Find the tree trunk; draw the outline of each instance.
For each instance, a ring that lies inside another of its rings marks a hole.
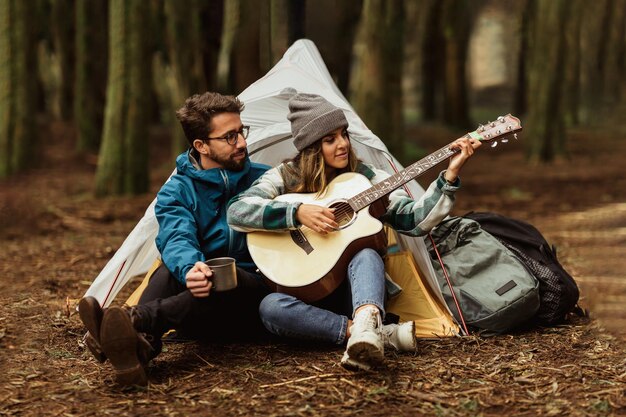
[[[259,78],[262,74],[260,63],[260,47],[259,43],[260,21],[257,2],[254,0],[238,0],[239,4],[239,25],[235,33],[234,43],[235,47],[231,50],[231,77],[230,92],[234,94],[238,94]]]
[[[15,22],[14,11],[14,0],[5,0],[0,2],[0,178],[5,178],[13,173],[13,167],[11,161],[12,152],[13,110],[13,92],[12,69],[13,39],[12,22]]]
[[[137,194],[148,190],[148,133],[147,124],[149,107],[146,101],[150,96],[149,92],[151,79],[150,66],[145,63],[150,62],[148,34],[145,28],[150,27],[148,3],[141,0],[110,0],[109,61],[107,96],[107,103],[105,113],[105,123],[96,178],[96,195],[100,196],[126,193]]]
[[[7,177],[12,174],[24,170],[32,161],[32,153],[37,143],[37,134],[36,115],[34,111],[36,107],[36,85],[33,81],[37,75],[33,21],[35,21],[33,8],[25,2],[18,0],[5,0],[0,3],[0,178]]]
[[[172,153],[177,155],[189,146],[180,125],[174,116],[175,112],[191,94],[204,92],[206,88],[204,81],[204,71],[201,50],[201,19],[200,8],[197,0],[183,3],[177,0],[165,0],[164,7],[166,17],[167,33],[167,47],[170,64],[175,82],[170,95],[171,100],[168,104],[168,121],[171,125],[172,135]]]
[[[442,35],[444,39],[444,83],[443,120],[446,124],[465,129],[469,128],[471,124],[469,118],[468,108],[466,67],[471,21],[467,0],[445,0],[443,5],[442,18]]]
[[[579,112],[581,88],[581,28],[583,17],[587,13],[586,0],[572,0],[571,10],[570,15],[571,17],[567,23],[566,36],[567,62],[565,68],[565,86],[563,97],[564,102],[563,107],[565,111],[567,125],[578,125],[580,121]]]
[[[284,50],[288,47],[289,37],[288,33],[289,29],[288,12],[289,4],[289,0],[259,0],[260,30],[259,35],[260,57],[260,66],[263,71],[268,71],[282,55],[279,51]]]
[[[124,180],[124,192],[135,195],[148,191],[149,187],[149,140],[148,136],[149,116],[148,112],[149,104],[148,100],[151,93],[151,65],[145,64],[151,62],[151,51],[149,33],[144,28],[150,27],[150,21],[149,4],[143,0],[127,0],[129,9],[128,18],[129,26],[127,48],[128,87],[126,123],[126,128],[124,146],[125,159]]]
[[[597,0],[593,2],[585,2],[585,12],[581,24],[581,38],[580,43],[581,53],[580,84],[581,82],[580,90],[581,102],[578,113],[581,123],[588,123],[597,118],[597,114],[602,104],[602,86],[603,88],[602,72],[603,64],[597,60],[604,58],[604,53],[599,53],[599,49],[605,48],[604,44],[606,41],[604,37],[605,32],[606,20],[607,0]]]
[[[259,50],[260,68],[264,71],[268,71],[271,67],[273,62],[272,53],[272,27],[284,25],[286,33],[287,24],[286,19],[286,12],[277,14],[274,18],[275,18],[281,22],[272,22],[272,0],[258,0],[260,22],[259,29]],[[276,32],[281,32],[276,28],[275,28]],[[285,0],[275,0],[282,2]]]
[[[611,0],[608,4],[609,9],[608,13],[609,17],[606,41],[606,48],[604,58],[603,78],[604,84],[604,96],[610,106],[614,104],[621,99],[621,87],[624,83],[623,79],[626,74],[624,65],[626,26],[626,12],[625,3],[622,1]]]
[[[100,143],[106,91],[106,74],[107,0],[92,0],[91,2],[81,1],[76,2],[76,26],[75,47],[76,62],[75,71],[76,77],[74,95],[74,117],[77,130],[77,151],[82,152],[97,152]]]
[[[598,69],[599,81],[598,89],[601,99],[600,105],[605,104],[606,96],[603,94],[606,90],[607,84],[605,79],[607,63],[607,52],[609,49],[609,41],[611,33],[611,23],[613,18],[612,14],[613,10],[613,0],[605,0],[603,5],[604,9],[602,12],[602,22],[599,33],[599,39],[597,43],[597,50],[596,55]]]
[[[58,99],[59,103],[58,107],[60,111],[59,117],[63,120],[72,120],[74,79],[74,8],[74,0],[52,0],[51,23],[54,49],[59,61],[61,73]]]
[[[125,97],[128,93],[126,89],[126,47],[128,23],[126,0],[109,0],[109,57],[107,91],[103,135],[99,155],[95,189],[96,195],[100,196],[122,194],[124,189],[123,185],[124,155],[123,148],[125,128],[125,116],[127,112]]]
[[[343,93],[347,95],[349,89],[353,46],[362,11],[361,1],[349,0],[335,0],[335,5],[337,12],[337,23],[335,41],[330,45],[330,49],[335,52],[333,55],[331,68],[334,72],[338,87]]]
[[[352,53],[362,10],[362,0],[314,0],[306,3],[306,16],[305,29],[306,37],[314,39],[328,69],[341,92],[347,97],[349,90],[352,62]],[[329,10],[334,11],[329,14]]]
[[[218,65],[218,90],[231,94],[238,94],[261,76],[260,36],[260,16],[258,3],[252,0],[232,0],[225,3],[223,36]]]
[[[217,71],[223,25],[224,9],[224,4],[223,0],[208,0],[210,1],[201,3],[201,23],[202,34],[201,51],[203,59],[204,78],[208,91],[215,91],[217,88]]]
[[[351,90],[351,95],[354,106],[369,128],[383,140],[392,153],[398,155],[402,155],[404,128],[402,109],[402,90],[403,26],[404,10],[402,1],[365,0],[363,6],[359,47],[355,64],[359,70],[356,75]]]
[[[34,10],[26,1],[14,0],[15,14],[14,35],[15,33],[14,66],[15,108],[14,119],[12,164],[16,171],[22,170],[32,163],[32,151],[37,142],[37,129],[36,118],[33,110],[36,106],[36,84],[32,82],[37,76],[37,71],[35,50],[34,21]]]
[[[232,55],[235,48],[237,34],[240,23],[239,12],[241,0],[229,0],[224,3],[223,18],[223,24],[220,48],[218,56],[216,84],[218,91],[223,92],[232,91],[232,78],[233,68]]]
[[[532,161],[550,162],[558,157],[565,156],[565,126],[562,95],[564,83],[566,51],[565,31],[571,4],[570,0],[536,0],[535,12],[532,17],[531,32],[529,37],[531,54],[528,69],[528,98],[529,110],[527,126],[525,130],[525,143],[527,147],[527,156]]]
[[[531,21],[530,20],[534,14],[535,0],[526,0],[526,5],[523,10],[521,22],[520,45],[517,62],[517,72],[516,74],[517,80],[514,93],[513,106],[514,114],[521,116],[526,114],[527,108],[527,61],[530,53],[529,48],[529,41]]]
[[[437,93],[441,88],[443,64],[444,39],[438,25],[441,20],[443,2],[437,0],[432,1],[426,1],[423,5],[423,17],[421,20],[423,27],[423,32],[421,40],[421,80],[420,84],[421,94],[421,110],[422,120],[427,121],[432,121],[437,119],[439,115],[438,110],[440,107]]]
[[[259,2],[260,12],[260,58],[261,70],[267,71],[280,60],[288,48],[295,40],[301,36],[304,18],[304,0],[263,0]]]

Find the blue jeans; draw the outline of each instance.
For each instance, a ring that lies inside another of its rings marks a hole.
[[[348,321],[348,317],[353,317],[355,310],[364,305],[369,304],[377,306],[381,312],[381,317],[384,317],[384,307],[385,287],[384,264],[379,254],[372,249],[365,249],[355,254],[348,267],[347,278],[332,294],[320,301],[310,305],[290,295],[279,293],[273,293],[266,296],[262,301],[259,307],[260,316],[263,323],[268,330],[276,335],[294,338],[322,341],[339,344],[345,343]]]

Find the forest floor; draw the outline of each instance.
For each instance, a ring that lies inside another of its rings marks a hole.
[[[455,213],[494,211],[534,223],[559,250],[559,258],[581,286],[581,305],[590,311],[591,318],[575,318],[567,324],[552,328],[535,328],[490,338],[473,337],[420,341],[416,354],[388,354],[383,369],[357,374],[339,367],[342,348],[304,346],[279,343],[202,345],[194,343],[168,344],[149,369],[149,388],[124,390],[115,386],[111,367],[95,362],[82,343],[84,329],[73,307],[142,215],[173,165],[163,153],[154,152],[152,192],[140,197],[95,199],[91,195],[96,158],[71,156],[72,133],[60,124],[45,124],[46,136],[33,155],[34,169],[0,184],[0,387],[0,415],[40,416],[75,415],[183,415],[346,416],[436,415],[447,416],[626,415],[626,275],[626,180],[624,174],[626,131],[576,130],[570,134],[571,160],[550,166],[529,167],[524,161],[521,141],[480,150],[464,171]],[[453,132],[433,127],[411,131],[425,150],[436,149],[456,137]],[[166,140],[157,136],[154,149],[167,149]]]

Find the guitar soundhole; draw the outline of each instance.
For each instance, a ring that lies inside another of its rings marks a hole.
[[[335,220],[338,224],[340,228],[344,228],[351,224],[354,218],[355,214],[351,207],[347,202],[343,201],[339,201],[331,204],[329,207],[335,209]]]

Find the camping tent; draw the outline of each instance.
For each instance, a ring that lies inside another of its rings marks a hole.
[[[246,106],[241,116],[243,123],[251,127],[247,141],[250,156],[252,160],[274,166],[295,154],[296,150],[292,143],[290,126],[287,118],[289,98],[297,92],[315,93],[323,96],[336,106],[344,110],[349,123],[349,129],[352,143],[359,158],[392,174],[402,168],[398,161],[390,154],[384,144],[362,121],[334,83],[315,45],[310,40],[299,40],[288,49],[282,59],[263,77],[251,85],[238,96]],[[158,228],[154,212],[154,200],[146,211],[144,216],[94,281],[85,295],[95,296],[103,306],[108,306],[126,283],[134,276],[145,274],[159,255],[154,242]],[[436,315],[436,321],[431,317],[424,317],[406,302],[407,298],[401,294],[399,300],[394,302],[402,305],[401,319],[423,319],[429,323],[424,334],[448,335],[456,334],[458,329],[447,307],[437,283],[423,240],[399,235],[396,240],[400,248],[411,253],[416,265],[409,259],[404,262],[404,271],[414,269],[421,272],[419,286],[429,293],[428,304],[429,316]],[[415,199],[425,192],[416,181],[411,181],[404,186]],[[403,281],[404,285],[413,287],[412,282]],[[390,263],[397,264],[402,257]]]

